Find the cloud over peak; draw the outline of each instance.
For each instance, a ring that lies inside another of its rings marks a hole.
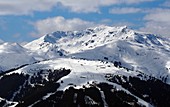
[[[34,26],[38,33],[38,34],[42,36],[42,35],[56,31],[65,31],[80,30],[86,29],[86,28],[95,26],[96,24],[93,22],[83,20],[78,18],[66,19],[65,18],[61,16],[56,16],[58,17],[49,18],[42,20],[38,20],[40,21],[35,22]]]
[[[164,9],[156,8],[158,9],[153,9],[143,18],[146,22],[144,27],[141,28],[141,30],[155,33],[160,34],[164,36],[166,36],[170,37],[170,32],[169,34],[170,22],[169,24],[170,20],[170,9]]]

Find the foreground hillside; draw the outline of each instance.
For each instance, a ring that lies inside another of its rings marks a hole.
[[[69,107],[67,106],[76,107],[78,106],[83,107],[170,107],[170,73],[170,40],[156,35],[136,31],[129,29],[126,27],[116,27],[100,26],[95,28],[90,28],[83,31],[70,31],[66,32],[58,31],[44,36],[23,46],[16,44],[2,43],[0,46],[0,60],[1,58],[0,67],[1,71],[0,76],[0,88],[0,106],[9,107],[7,106],[26,107],[26,106],[33,107],[41,107],[43,106],[50,107],[54,106],[59,107]],[[10,57],[15,55],[15,58]]]

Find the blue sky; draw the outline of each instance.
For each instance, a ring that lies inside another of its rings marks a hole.
[[[71,30],[82,30],[91,27],[97,26],[102,24],[106,25],[115,26],[123,26],[125,25],[133,29],[139,30],[147,32],[150,32],[164,36],[170,37],[170,0],[0,0],[0,39],[10,42],[24,42],[24,41],[28,42],[44,35],[45,34],[55,31],[60,30],[66,31]]]

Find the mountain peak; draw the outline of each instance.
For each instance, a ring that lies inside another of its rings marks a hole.
[[[44,37],[44,42],[48,42],[53,43],[58,39],[61,39],[59,38],[67,36],[74,37],[78,37],[91,34],[100,32],[105,30],[106,31],[121,31],[119,32],[123,31],[122,32],[127,30],[128,29],[127,26],[121,26],[117,27],[111,26],[102,25],[95,27],[91,27],[84,30],[74,31],[59,31],[53,32],[44,36],[43,39]]]
[[[5,52],[9,52],[7,53],[11,52],[14,53],[12,52],[19,53],[24,52],[25,49],[20,45],[17,43],[9,43],[7,42],[1,45],[0,46],[0,50]]]
[[[166,38],[162,38],[152,34],[140,32],[129,29],[126,26],[118,27],[101,26],[90,28],[80,31],[58,31],[45,35],[42,37],[29,43],[23,47],[16,43],[4,43],[0,45],[0,73],[0,85],[0,97],[0,106],[6,106],[5,101],[16,101],[18,106],[42,106],[47,105],[65,106],[66,103],[69,106],[81,106],[83,101],[85,106],[93,106],[92,103],[99,107],[101,103],[106,103],[100,106],[115,106],[112,104],[127,104],[127,106],[141,106],[143,105],[147,107],[154,106],[162,106],[166,105],[169,107],[170,103],[168,104],[170,93],[169,95],[170,86],[169,88],[170,80],[170,42]],[[119,107],[123,105],[115,105],[117,107]],[[31,97],[37,96],[36,99]],[[163,87],[161,88],[154,88],[156,87]],[[5,100],[4,105],[2,102]],[[113,101],[109,100],[113,98]],[[63,105],[59,104],[63,102]]]
[[[122,40],[134,42],[141,44],[148,45],[157,45],[161,46],[162,45],[158,37],[153,34],[151,34],[135,31],[130,29],[125,26],[115,27],[111,26],[101,25],[102,26],[88,28],[84,30],[78,31],[59,31],[53,32],[49,34],[45,35],[39,39],[25,45],[26,48],[34,47],[33,49],[31,48],[31,50],[35,50],[42,48],[47,47],[51,45],[61,45],[68,48],[68,46],[74,47],[78,49],[80,48],[85,49],[89,49],[89,47],[95,47],[100,46],[117,41]],[[84,46],[86,47],[83,47]]]
[[[55,43],[56,43],[56,39],[58,39],[53,35],[48,34],[43,37],[44,41],[44,42]]]

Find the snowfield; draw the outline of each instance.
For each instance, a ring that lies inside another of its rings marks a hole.
[[[130,71],[128,72],[124,69],[120,69],[115,67],[113,63],[98,61],[92,61],[75,59],[67,58],[59,58],[55,60],[45,61],[35,64],[27,66],[13,72],[5,74],[8,75],[9,75],[13,73],[17,73],[22,74],[20,73],[32,75],[37,71],[43,69],[59,69],[63,68],[70,69],[72,72],[66,76],[60,79],[59,81],[63,81],[64,82],[59,89],[64,90],[67,88],[68,84],[72,84],[77,86],[78,87],[83,86],[81,85],[85,84],[90,81],[104,81],[106,80],[104,76],[106,76],[103,74],[112,73],[120,75],[118,74],[123,74],[127,76],[135,76],[140,73]],[[48,80],[49,79],[45,78],[45,72],[44,74],[44,79]],[[46,73],[48,73],[47,71]],[[72,83],[73,82],[75,83]]]

